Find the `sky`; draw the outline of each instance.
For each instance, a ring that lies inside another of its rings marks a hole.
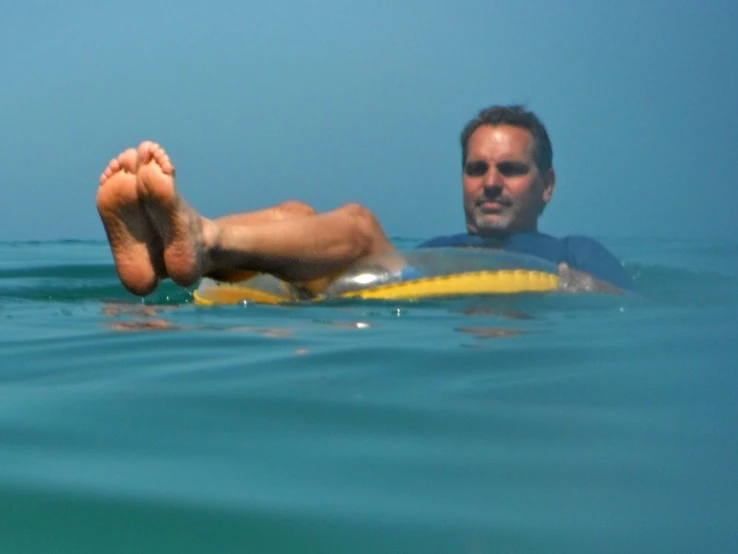
[[[292,199],[306,201],[321,211],[358,201],[375,212],[390,237],[423,238],[464,231],[461,191],[460,130],[479,110],[493,104],[524,103],[541,117],[551,134],[558,180],[554,198],[540,222],[540,230],[556,235],[586,234],[598,237],[738,237],[736,155],[738,144],[738,3],[726,0],[587,2],[583,0],[454,1],[382,0],[355,3],[333,0],[251,2],[247,0],[100,2],[96,0],[4,2],[0,23],[0,240],[104,239],[104,232],[94,206],[100,173],[112,157],[147,138],[162,143],[176,163],[179,191],[208,217],[261,208]]]

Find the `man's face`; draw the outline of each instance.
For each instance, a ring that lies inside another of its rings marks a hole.
[[[482,124],[470,137],[463,174],[463,193],[467,230],[473,234],[483,236],[497,236],[511,233],[537,230],[537,220],[545,206],[551,199],[555,183],[555,175],[552,169],[541,175],[537,167],[533,153],[533,137],[526,129],[505,125],[494,126]]]

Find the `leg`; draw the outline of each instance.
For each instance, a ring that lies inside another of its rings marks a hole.
[[[261,224],[290,218],[311,216],[316,215],[316,211],[308,205],[297,201],[289,201],[273,207],[253,212],[239,213],[221,217],[214,220],[218,227]],[[242,281],[250,278],[259,272],[229,268],[224,268],[210,271],[207,276],[219,281],[234,282]],[[322,290],[329,283],[318,280],[313,283],[304,283],[304,286],[310,290]]]
[[[288,201],[277,206],[253,212],[240,213],[219,217],[213,221],[220,226],[235,225],[250,225],[269,222],[291,218],[311,216],[317,213],[312,207],[304,203],[297,201]]]
[[[206,219],[193,210],[177,192],[174,181],[174,167],[163,149],[154,143],[147,142],[139,146],[138,154],[137,190],[151,222],[163,244],[163,260],[167,275],[180,285],[188,286],[204,275],[216,275],[223,271],[241,270],[271,273],[288,281],[307,281],[328,277],[344,269],[362,256],[393,249],[375,218],[367,209],[357,205],[349,205],[329,213],[315,215],[302,204],[295,205],[287,212],[304,211],[306,216],[274,217],[275,210],[232,216],[213,221]]]
[[[309,217],[286,219],[248,226],[242,225],[222,226],[215,241],[208,252],[212,268],[235,268],[252,269],[271,274],[291,282],[303,282],[334,276],[363,256],[388,251],[393,249],[375,217],[369,210],[356,204],[349,204],[334,211]],[[316,286],[308,286],[315,291]]]

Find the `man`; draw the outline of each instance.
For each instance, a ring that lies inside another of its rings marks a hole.
[[[120,280],[129,291],[142,297],[154,291],[161,279],[170,278],[180,286],[189,286],[205,275],[222,280],[239,280],[258,272],[270,273],[315,294],[358,258],[394,249],[371,211],[355,203],[319,215],[307,205],[294,201],[261,211],[231,215],[210,221],[190,207],[176,189],[174,166],[164,150],[153,142],[144,142],[135,150],[131,148],[110,162],[102,175],[96,203],[107,234]],[[547,132],[536,116],[519,106],[493,107],[483,111],[462,132],[463,192],[467,234],[433,239],[422,246],[489,246],[533,254],[559,264],[562,290],[612,291],[633,286],[621,265],[606,249],[591,239],[576,236],[560,240],[537,232],[537,220],[552,197],[555,185],[551,145]]]
[[[553,150],[546,128],[535,115],[519,106],[502,107],[497,106],[484,110],[467,124],[461,135],[464,201],[467,234],[432,239],[420,246],[484,246],[524,253],[547,259],[559,265],[563,287],[572,290],[584,290],[614,292],[609,284],[621,289],[634,289],[634,284],[618,260],[599,243],[589,237],[575,236],[558,239],[538,232],[538,220],[553,195],[557,179],[552,164]]]

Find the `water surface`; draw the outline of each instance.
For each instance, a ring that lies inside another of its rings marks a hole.
[[[734,552],[738,546],[736,530],[738,444],[736,440],[738,247],[736,241],[604,240],[623,259],[642,296],[530,295],[423,302],[335,302],[321,305],[197,307],[190,292],[167,284],[144,302],[129,295],[120,286],[104,242],[0,243],[0,551],[25,553],[210,552]]]

